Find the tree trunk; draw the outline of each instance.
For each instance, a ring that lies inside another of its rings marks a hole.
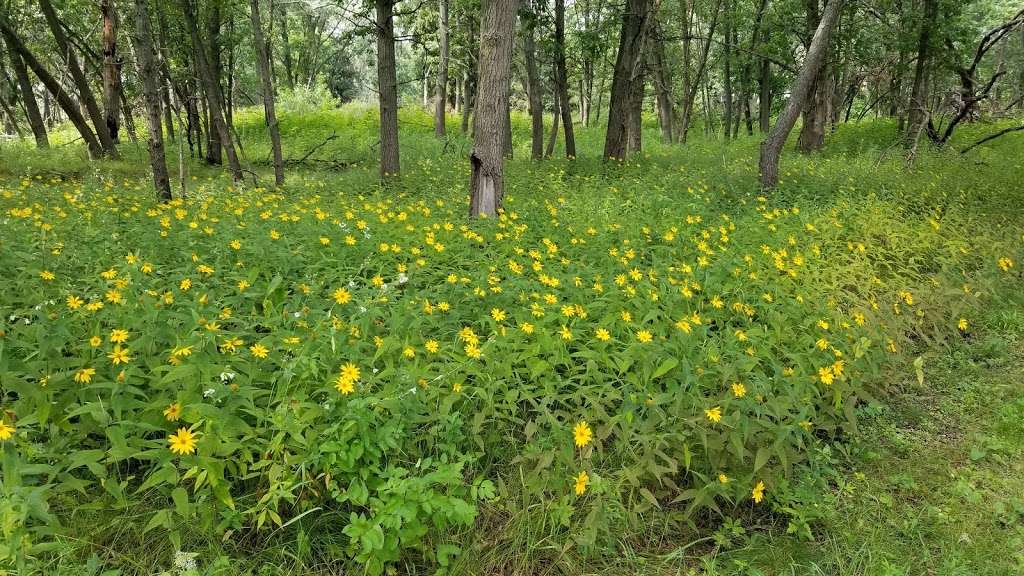
[[[807,153],[819,150],[824,147],[825,130],[829,122],[832,96],[831,68],[828,63],[828,46],[826,46],[823,64],[815,77],[803,111],[803,124],[798,138],[797,149],[802,152]],[[806,0],[806,7],[807,15],[806,22],[808,39],[812,37],[819,24],[821,17],[819,13],[819,0]]]
[[[465,93],[462,114],[460,129],[462,134],[466,134],[470,126],[470,118],[475,102],[476,93],[475,80],[471,72],[467,70],[465,74],[463,84]]]
[[[439,9],[439,51],[438,78],[436,88],[436,97],[434,121],[435,135],[439,138],[446,138],[446,121],[448,73],[449,61],[448,16],[448,0],[440,0]]]
[[[573,159],[576,155],[575,136],[572,117],[572,110],[568,93],[568,82],[565,46],[565,0],[555,0],[555,73],[557,97],[563,125],[566,157]]]
[[[760,174],[762,189],[772,189],[778,185],[778,169],[781,150],[803,107],[812,88],[813,83],[824,63],[832,30],[843,6],[843,0],[829,0],[812,40],[800,72],[791,88],[791,96],[784,109],[768,136],[761,144],[760,159]]]
[[[657,25],[651,38],[652,42],[650,52],[654,76],[654,85],[656,93],[656,101],[662,142],[668,144],[674,142],[673,127],[674,112],[671,95],[671,81],[665,57],[665,52],[662,28]]]
[[[135,26],[134,42],[138,70],[143,89],[148,131],[148,149],[156,193],[160,201],[170,201],[172,197],[164,149],[160,109],[161,105],[159,92],[160,76],[153,44],[153,35],[149,18],[149,7],[146,0],[134,0],[135,12],[134,16]]]
[[[19,89],[21,93],[21,98],[29,124],[34,136],[37,148],[42,149],[50,148],[44,119],[40,112],[31,81],[26,65],[20,54],[8,43],[8,53]]]
[[[551,131],[547,143],[545,151],[545,157],[549,157],[552,156],[557,139],[558,129],[560,118],[560,108],[558,99],[556,98],[553,102],[553,118]]]
[[[724,34],[725,40],[723,54],[723,96],[724,114],[723,119],[724,137],[728,140],[732,135],[733,113],[733,97],[731,72],[733,35],[732,32],[734,28],[733,17],[732,4],[729,0],[725,0],[725,21]]]
[[[627,127],[627,151],[631,153],[639,153],[642,149],[642,114],[645,91],[645,68],[642,61],[635,75],[631,82],[629,97],[628,122]]]
[[[240,164],[222,109],[223,103],[219,80],[215,75],[205,48],[199,36],[194,7],[191,0],[180,0],[185,18],[185,23],[190,36],[200,77],[208,96],[207,100],[211,125],[208,132],[217,132],[219,145],[222,146],[228,158],[229,168],[235,181],[240,181],[243,177]]]
[[[121,81],[120,74],[121,63],[117,51],[117,33],[118,19],[113,0],[101,0],[100,4],[102,19],[102,46],[103,62],[102,71],[103,89],[102,94],[105,122],[113,142],[119,142]]]
[[[26,65],[31,68],[37,77],[54,97],[61,108],[78,131],[86,144],[91,158],[95,159],[104,156],[104,150],[98,139],[83,116],[79,107],[67,93],[59,82],[54,78],[28,49],[17,35],[4,13],[0,12],[0,31],[4,35],[6,44],[10,50],[18,53]]]
[[[612,159],[624,159],[626,154],[632,96],[635,92],[634,81],[638,76],[639,60],[642,55],[643,34],[646,24],[650,7],[650,0],[628,0],[622,16],[622,22],[610,96],[610,105],[603,157],[607,160]]]
[[[522,14],[526,21],[523,27],[523,49],[525,66],[526,70],[529,111],[531,118],[531,156],[533,160],[543,159],[544,149],[543,102],[541,93],[542,89],[538,76],[538,69],[536,61],[535,31],[537,15],[531,12]]]
[[[375,0],[376,18],[377,68],[379,99],[380,133],[381,158],[380,163],[380,174],[382,179],[400,174],[398,130],[398,103],[395,53],[393,0]]]
[[[291,91],[295,86],[295,76],[294,67],[288,31],[287,2],[281,2],[276,5],[278,16],[278,26],[282,47],[282,59],[285,70],[285,84]]]
[[[503,134],[507,115],[510,71],[517,0],[486,0],[482,6],[479,63],[479,74],[474,121],[474,142],[470,160],[471,167],[470,194],[470,215],[474,217],[495,215],[501,208],[504,191],[503,169],[504,165]]]
[[[79,100],[86,110],[105,155],[111,158],[118,158],[118,153],[107,127],[106,121],[96,101],[88,81],[70,44],[64,29],[52,5],[50,0],[39,0],[40,7],[56,42],[60,55],[67,67],[78,93]]]
[[[208,51],[200,44],[195,49],[200,51],[208,63],[207,68],[216,85],[217,93],[221,93],[221,74],[222,70],[220,52],[220,12],[217,0],[210,3],[210,8],[206,23]],[[219,130],[213,127],[214,123],[211,111],[216,107],[223,116],[224,103],[222,98],[214,101],[213,92],[204,88],[204,93],[206,97],[206,112],[205,116],[207,121],[206,140],[206,162],[212,165],[221,165],[223,161],[223,139]],[[198,62],[200,54],[195,57]]]
[[[938,9],[938,0],[924,0],[924,10],[919,37],[918,52],[910,100],[907,130],[904,138],[906,146],[913,147],[919,135],[922,131],[921,127],[927,120],[927,87],[933,28],[937,17]]]
[[[765,16],[767,12],[769,0],[761,0],[758,9],[750,39],[750,52],[744,64],[742,73],[744,114],[748,135],[753,135],[753,122],[751,106],[751,99],[753,92],[753,64],[756,60],[761,67],[768,63],[766,58],[755,58],[753,54],[757,51],[759,42],[762,50],[766,50],[769,38],[766,30],[762,32]],[[767,132],[768,128],[764,126],[762,118],[762,132]]]
[[[721,11],[722,2],[719,0],[714,7],[707,33],[701,48],[701,52],[695,74],[689,84],[689,90],[684,93],[683,110],[680,132],[680,140],[685,144],[692,119],[694,106],[698,92],[702,85],[702,79],[705,73],[710,52],[710,49]]]
[[[271,141],[276,186],[281,187],[284,183],[284,165],[279,128],[275,108],[275,95],[271,67],[270,43],[264,37],[259,9],[259,0],[250,0],[251,17],[258,71],[260,76],[265,114],[265,121]]]

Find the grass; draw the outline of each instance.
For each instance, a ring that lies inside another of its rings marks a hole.
[[[790,486],[792,510],[740,517],[734,524],[681,530],[652,514],[650,528],[623,534],[617,543],[618,559],[590,557],[568,543],[548,537],[551,527],[539,524],[537,515],[509,513],[509,507],[486,508],[474,528],[457,535],[469,551],[452,568],[452,572],[521,574],[780,575],[1007,575],[1024,572],[1024,319],[1024,300],[1011,289],[992,290],[968,335],[920,340],[907,348],[905,362],[879,376],[880,401],[862,407],[860,433],[837,442],[822,442]],[[963,229],[1013,230],[1024,221],[1018,194],[1024,171],[1021,136],[1008,136],[963,157],[949,151],[925,151],[912,167],[891,146],[895,127],[884,120],[841,126],[823,153],[805,157],[787,151],[783,165],[783,185],[772,201],[836,218],[895,251],[902,248],[919,284],[950,267],[949,247],[920,240],[912,233],[953,212]],[[664,221],[679,213],[679,199],[692,191],[713,210],[728,214],[742,227],[758,225],[755,159],[757,137],[728,143],[698,136],[685,147],[660,145],[651,125],[643,156],[619,166],[605,166],[598,158],[602,132],[592,128],[579,131],[579,160],[553,159],[539,165],[526,159],[528,124],[516,117],[516,158],[507,165],[510,208],[532,207],[561,195],[584,200],[560,206],[559,220],[595,223]],[[290,171],[289,190],[366,196],[458,197],[468,179],[468,142],[458,134],[442,145],[432,137],[426,112],[403,110],[402,154],[405,177],[384,190],[376,182],[374,115],[364,107],[283,117],[286,157],[296,158],[324,142],[311,159],[344,162],[344,169],[330,169],[326,161]],[[173,570],[162,538],[138,533],[150,510],[120,510],[101,506],[76,508],[70,499],[62,513],[67,522],[54,550],[36,570],[50,574],[149,574]],[[345,547],[335,517],[276,531],[258,541],[217,540],[197,532],[186,532],[182,548],[196,553],[202,575],[336,574],[343,568],[332,560]],[[55,151],[37,152],[18,146],[0,152],[0,180],[13,187],[23,177],[55,178],[92,185],[140,178],[145,154],[139,145],[126,144],[121,162],[89,163],[67,134],[57,134]],[[267,151],[257,111],[244,111],[236,120],[249,162],[268,183]],[[223,184],[223,172],[192,161],[188,166],[190,193],[200,195]],[[995,128],[978,124],[962,130],[959,143],[967,143]],[[524,511],[540,505],[523,496],[516,506]],[[920,355],[921,379],[911,362]],[[120,572],[104,572],[108,564],[118,564]],[[173,174],[176,150],[168,150]],[[417,568],[398,564],[399,572]]]

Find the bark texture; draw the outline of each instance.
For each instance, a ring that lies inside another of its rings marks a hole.
[[[626,155],[629,119],[633,100],[632,96],[636,93],[634,82],[639,75],[640,60],[642,56],[643,35],[650,9],[650,0],[628,0],[623,15],[611,89],[609,114],[603,155],[605,159],[624,159]]]
[[[507,121],[509,82],[517,0],[485,0],[482,10],[478,82],[473,132],[474,136],[473,150],[470,156],[471,171],[470,188],[470,213],[471,217],[492,216],[500,209],[504,192],[503,170],[505,157],[503,144],[505,125]]]
[[[376,18],[377,69],[379,98],[380,133],[381,158],[380,163],[380,174],[382,179],[399,175],[400,169],[398,131],[398,103],[395,52],[393,0],[375,0]]]
[[[164,148],[161,117],[160,74],[154,49],[152,28],[149,19],[149,7],[146,0],[134,0],[134,14],[135,32],[133,36],[138,70],[142,84],[145,104],[148,133],[148,150],[156,194],[161,201],[168,201],[172,198]]]
[[[266,124],[271,141],[276,186],[281,187],[285,182],[283,156],[279,128],[277,119],[274,87],[271,66],[270,43],[265,39],[263,31],[259,5],[259,0],[250,0],[250,13],[254,39],[258,70],[260,75]]]

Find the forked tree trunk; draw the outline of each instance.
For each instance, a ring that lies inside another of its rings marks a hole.
[[[79,99],[88,114],[90,120],[94,127],[96,135],[106,156],[110,158],[118,158],[118,153],[107,127],[106,121],[96,101],[91,88],[68,39],[65,31],[52,5],[50,0],[39,0],[40,7],[56,42],[57,47],[60,52],[60,56],[67,67],[77,91]]]
[[[284,165],[279,128],[276,114],[275,97],[271,66],[270,44],[264,37],[259,9],[259,0],[250,0],[251,20],[253,31],[258,70],[260,75],[265,115],[265,123],[268,129],[271,142],[276,185],[280,187],[284,185]]]
[[[529,111],[531,118],[531,156],[533,160],[543,159],[544,149],[543,103],[536,59],[535,33],[536,21],[536,15],[532,13],[524,14],[526,21],[523,27],[523,45],[524,61],[526,70]]]
[[[223,113],[223,98],[221,92],[219,80],[214,74],[205,48],[199,36],[194,7],[191,0],[181,0],[186,26],[192,42],[197,67],[206,92],[208,96],[209,117],[211,126],[209,132],[217,131],[220,146],[222,146],[228,158],[229,168],[235,181],[241,181],[243,176],[239,160],[226,122]]]
[[[21,98],[29,124],[34,136],[37,148],[42,149],[49,148],[48,136],[44,119],[40,112],[26,64],[18,52],[8,44],[8,53],[19,89],[21,93]]]
[[[439,138],[446,138],[446,120],[449,56],[448,21],[448,0],[440,0],[439,7],[439,59],[434,120],[435,135]]]
[[[474,143],[470,159],[471,169],[470,192],[470,213],[472,217],[493,216],[501,207],[504,190],[503,170],[504,166],[503,134],[507,117],[509,84],[514,29],[517,0],[485,0],[482,8],[478,83],[474,121]]]
[[[113,142],[119,142],[120,117],[120,97],[121,91],[120,64],[117,52],[117,35],[118,19],[113,0],[101,0],[102,30],[102,75],[103,85],[102,98],[106,125]]]
[[[555,0],[555,73],[557,97],[563,125],[566,157],[572,158],[576,157],[575,136],[568,90],[568,79],[566,62],[565,41],[565,0]]]
[[[143,89],[148,133],[148,149],[156,193],[160,200],[168,202],[172,198],[163,142],[160,94],[160,75],[153,44],[153,35],[150,21],[147,0],[134,0],[134,12],[135,32],[133,36],[138,70]]]
[[[762,189],[771,189],[778,185],[778,172],[780,153],[805,103],[815,78],[823,65],[832,30],[843,6],[843,0],[830,0],[827,5],[817,28],[800,72],[791,88],[791,96],[784,109],[768,136],[761,144],[760,157],[760,174]]]
[[[637,78],[639,59],[642,55],[643,34],[650,8],[650,0],[628,0],[622,16],[622,22],[610,96],[610,105],[603,157],[607,160],[612,159],[625,159],[627,149],[632,96],[635,92],[633,81]]]
[[[18,53],[24,62],[35,74],[53,96],[85,142],[91,158],[96,159],[103,157],[104,150],[98,139],[76,103],[68,94],[59,81],[52,76],[20,39],[4,13],[0,12],[0,30],[3,34],[8,48]]]
[[[382,179],[399,175],[400,169],[398,131],[398,104],[395,53],[393,0],[375,0],[376,18],[377,67],[379,100],[381,158],[380,163],[380,175]]]

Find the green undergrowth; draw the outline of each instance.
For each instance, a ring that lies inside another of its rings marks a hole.
[[[244,110],[235,118],[247,165],[257,176],[231,184],[222,169],[188,161],[185,198],[163,207],[152,199],[140,145],[124,143],[119,161],[89,162],[68,133],[54,134],[55,149],[38,153],[15,143],[0,151],[0,290],[0,382],[5,426],[1,564],[20,574],[326,575],[346,573],[529,574],[1012,574],[1022,569],[1024,393],[1019,387],[1023,312],[1018,294],[1024,227],[1019,185],[1024,179],[1024,142],[1012,135],[961,156],[956,150],[998,126],[967,125],[949,150],[922,150],[912,164],[894,146],[895,124],[882,120],[839,126],[824,152],[807,156],[786,151],[779,190],[762,195],[756,181],[757,136],[726,143],[697,132],[686,146],[659,144],[652,124],[644,153],[623,163],[600,162],[601,130],[580,128],[578,159],[528,160],[526,117],[514,117],[517,148],[507,167],[506,214],[475,224],[466,219],[469,145],[452,117],[450,138],[434,139],[426,111],[402,111],[403,176],[382,186],[375,171],[376,115],[365,105],[282,115],[285,156],[292,160],[284,189],[268,190],[267,147],[258,111]],[[171,173],[177,175],[178,143],[168,143]]]

